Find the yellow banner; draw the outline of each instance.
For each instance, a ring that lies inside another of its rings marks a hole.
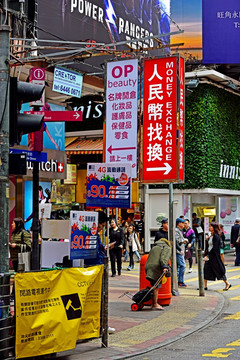
[[[86,339],[100,336],[100,318],[103,265],[86,268],[72,268],[60,270],[54,270],[38,272],[18,273],[15,277],[16,315],[16,358],[28,357],[64,351],[74,348],[78,339]]]

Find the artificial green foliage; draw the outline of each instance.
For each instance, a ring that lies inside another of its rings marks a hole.
[[[219,177],[220,169],[220,161],[223,160],[225,165],[240,166],[240,97],[224,90],[207,84],[200,84],[186,100],[185,123],[185,184],[175,186],[183,189],[210,188],[231,189],[240,190],[240,180],[221,178]]]

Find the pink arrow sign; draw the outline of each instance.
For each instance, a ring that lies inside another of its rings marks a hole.
[[[23,113],[27,114],[44,115],[44,122],[48,122],[75,121],[82,121],[83,119],[83,113],[80,111],[26,111]]]
[[[118,148],[112,148],[112,144],[107,150],[111,155],[112,153],[112,151],[127,150],[134,150],[137,148],[135,147]]]

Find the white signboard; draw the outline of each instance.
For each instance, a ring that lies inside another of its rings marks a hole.
[[[138,60],[135,59],[112,62],[107,63],[106,103],[106,141],[105,158],[107,162],[132,163],[132,177],[137,178],[137,134],[138,94]]]
[[[53,86],[52,90],[58,92],[71,96],[80,98],[82,89],[83,77],[81,73],[76,72],[59,67],[55,67],[54,72],[54,79]]]
[[[229,197],[219,197],[219,223],[223,225],[226,238],[226,239],[230,239],[231,229],[237,217],[239,217],[238,212],[238,198],[236,197],[231,197],[227,196]]]

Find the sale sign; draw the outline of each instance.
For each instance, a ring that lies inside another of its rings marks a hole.
[[[180,87],[178,80],[180,76],[179,57],[169,57],[154,59],[144,61],[144,114],[143,137],[143,154],[142,181],[146,183],[153,183],[176,182],[180,181],[179,174],[181,165],[181,180],[183,180],[184,148],[184,78],[182,79],[181,96],[182,105],[180,114],[179,115],[180,104],[178,103]],[[185,77],[183,70],[181,76]]]
[[[137,178],[137,124],[138,102],[138,60],[135,59],[112,62],[107,63],[106,99],[106,129],[105,144],[106,142],[105,158],[106,162],[130,163],[132,166],[132,174],[133,178]]]
[[[89,259],[97,257],[97,242],[98,216],[98,212],[78,211],[70,211],[70,259]]]
[[[87,166],[87,196],[86,203],[87,207],[92,207],[96,208],[99,207],[122,208],[131,208],[131,164],[127,163],[126,164],[116,163],[88,163]]]

